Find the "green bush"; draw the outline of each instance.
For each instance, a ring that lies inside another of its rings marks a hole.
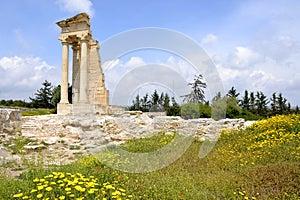
[[[200,118],[199,105],[194,103],[186,103],[188,104],[183,104],[181,107],[181,117],[184,119],[193,119]]]

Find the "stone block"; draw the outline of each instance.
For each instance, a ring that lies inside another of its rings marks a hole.
[[[58,103],[57,106],[57,113],[60,114],[64,115],[72,113],[71,112],[71,104],[62,103]]]

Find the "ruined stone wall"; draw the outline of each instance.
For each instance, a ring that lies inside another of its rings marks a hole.
[[[21,131],[21,114],[19,110],[13,109],[1,109],[0,107],[0,132],[1,136],[12,135],[16,134],[16,133]]]
[[[185,120],[180,117],[158,116],[152,118],[143,113],[134,115],[125,112],[125,113],[118,116],[100,115],[72,115],[66,116],[52,115],[48,115],[28,117],[22,117],[22,136],[37,138],[34,140],[49,140],[49,138],[57,138],[61,137],[66,139],[70,142],[72,139],[79,140],[80,145],[97,146],[104,141],[108,143],[116,141],[124,141],[128,139],[144,137],[159,131],[171,132],[169,131],[182,131],[182,133],[190,135],[202,140],[216,140],[218,137],[222,129],[244,129],[249,123],[246,124],[244,119],[225,119],[217,121],[210,119],[199,119]]]
[[[104,79],[104,75],[101,66],[101,60],[99,52],[99,43],[95,40],[91,40],[90,42],[89,57],[89,67],[88,71],[89,83],[89,102],[92,102],[96,104],[100,104],[104,106],[108,106],[109,105],[109,101],[108,97],[109,97],[108,91],[105,87]]]

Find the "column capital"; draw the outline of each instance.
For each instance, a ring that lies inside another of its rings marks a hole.
[[[87,32],[83,33],[82,33],[78,35],[78,36],[81,41],[88,41],[90,39],[91,35]]]
[[[69,44],[70,40],[69,36],[67,35],[63,35],[65,34],[61,35],[57,38],[64,44],[67,44],[65,43]]]
[[[73,42],[72,45],[72,50],[74,51],[78,51],[80,48],[80,46],[78,42]]]

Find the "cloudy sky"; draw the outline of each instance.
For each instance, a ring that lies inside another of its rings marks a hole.
[[[122,32],[133,29],[147,27],[159,27],[177,31],[196,41],[205,51],[215,64],[226,93],[233,86],[242,94],[246,88],[249,91],[263,91],[269,98],[273,92],[281,93],[294,105],[300,105],[299,95],[300,89],[300,2],[296,0],[277,0],[273,1],[261,0],[230,0],[226,1],[196,0],[166,0],[162,1],[130,0],[126,1],[116,0],[12,0],[2,2],[0,15],[1,19],[0,26],[0,99],[28,99],[41,85],[45,79],[56,85],[60,83],[61,43],[57,38],[60,34],[60,29],[56,26],[55,22],[71,17],[80,12],[87,12],[91,17],[93,37],[103,43],[113,36]],[[189,64],[171,53],[159,53],[149,50],[142,52],[132,52],[118,59],[109,61],[112,65],[105,67],[106,83],[109,90],[114,91],[118,82],[125,76],[127,72],[139,66],[144,66],[149,63],[154,63],[165,66],[172,66],[176,70],[184,69],[181,74],[190,82],[192,71]],[[170,90],[174,89],[174,79],[171,86]],[[131,94],[137,91],[130,91]]]

